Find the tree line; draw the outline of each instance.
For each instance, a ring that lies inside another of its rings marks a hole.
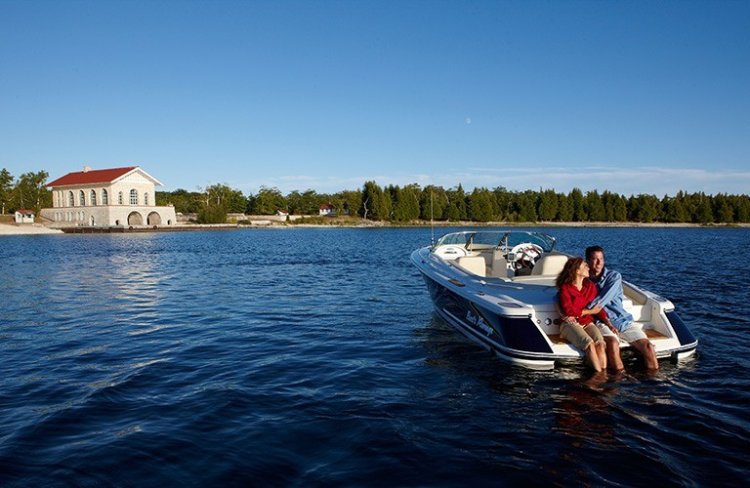
[[[245,194],[224,184],[214,184],[197,191],[179,189],[170,192],[156,191],[156,205],[174,205],[176,212],[196,215],[199,222],[210,223],[226,222],[227,214],[274,215],[280,210],[292,215],[318,215],[321,205],[331,205],[335,214],[363,218],[368,220],[406,223],[419,220],[492,222],[501,221],[524,223],[543,222],[616,222],[725,224],[750,222],[750,197],[746,195],[691,193],[680,191],[675,196],[644,194],[626,196],[608,191],[583,191],[577,188],[565,193],[549,189],[514,191],[501,187],[491,189],[480,187],[466,193],[461,184],[449,189],[433,185],[422,187],[417,184],[380,186],[374,181],[366,181],[361,188],[328,194],[309,189],[303,192],[296,190],[284,194],[276,187],[261,187],[257,193]],[[51,192],[46,188],[48,173],[44,171],[23,173],[16,180],[4,167],[0,172],[0,205],[3,214],[22,209],[40,210],[52,206]]]
[[[502,221],[523,223],[544,222],[610,222],[726,224],[750,222],[750,197],[746,195],[691,193],[681,191],[673,196],[666,195],[662,198],[649,194],[626,196],[608,191],[593,190],[585,192],[577,188],[565,193],[550,189],[511,191],[503,187],[491,189],[480,187],[466,193],[461,184],[449,189],[432,185],[421,187],[417,184],[380,186],[374,181],[366,181],[361,189],[327,194],[309,190],[302,192],[295,190],[285,195],[276,188],[263,187],[256,193],[243,196],[242,192],[223,185],[214,185],[200,192],[177,190],[173,192],[157,192],[157,203],[174,205],[177,212],[199,214],[199,221],[224,221],[227,213],[242,213],[254,215],[273,215],[280,209],[292,215],[317,215],[321,204],[331,205],[336,214],[363,218],[369,220],[405,223],[421,220],[453,222],[465,221],[484,222]],[[207,214],[220,220],[200,218]]]
[[[52,196],[50,191],[46,189],[48,175],[47,171],[30,172],[22,174],[16,180],[6,168],[0,169],[0,214],[12,213],[20,209],[26,209],[33,210],[38,214],[41,208],[45,208],[52,207]]]

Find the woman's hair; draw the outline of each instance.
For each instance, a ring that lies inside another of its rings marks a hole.
[[[580,257],[574,257],[569,259],[565,264],[562,270],[558,275],[555,282],[557,287],[560,288],[564,284],[570,283],[574,282],[576,277],[576,273],[578,269],[584,261],[584,259]]]

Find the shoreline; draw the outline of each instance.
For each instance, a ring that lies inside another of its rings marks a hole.
[[[197,231],[253,229],[333,228],[446,228],[450,227],[469,228],[501,227],[516,228],[632,228],[705,228],[709,229],[722,228],[750,228],[750,223],[715,224],[614,222],[489,222],[481,223],[464,221],[454,222],[439,222],[433,223],[421,221],[406,223],[400,223],[364,221],[344,221],[346,222],[288,224],[287,222],[255,224],[190,224],[156,228],[144,227],[129,229],[121,227],[73,227],[65,229],[50,228],[40,224],[0,224],[0,236],[13,235],[60,235],[68,233],[131,233]]]
[[[62,230],[49,228],[41,224],[10,224],[0,223],[0,236],[7,235],[45,235],[62,234]]]

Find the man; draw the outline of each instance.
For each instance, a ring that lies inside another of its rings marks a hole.
[[[608,363],[615,369],[624,369],[620,357],[618,336],[627,342],[643,356],[647,368],[655,370],[659,367],[654,348],[644,332],[637,327],[633,326],[634,317],[624,309],[622,278],[619,272],[607,269],[605,265],[603,248],[599,246],[591,246],[586,249],[585,256],[590,269],[590,280],[596,284],[598,289],[598,296],[589,304],[589,308],[600,306],[604,308],[610,318],[606,326],[599,326],[607,346]]]

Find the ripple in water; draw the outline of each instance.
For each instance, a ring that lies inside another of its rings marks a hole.
[[[410,251],[429,242],[429,229],[278,229],[174,234],[21,236],[2,238],[5,259],[0,262],[3,313],[0,322],[0,484],[7,486],[136,486],[221,484],[434,486],[519,484],[662,485],[738,484],[749,477],[745,459],[750,439],[748,412],[748,342],[743,339],[750,321],[744,280],[750,270],[746,259],[725,267],[703,265],[719,241],[726,256],[742,256],[750,243],[750,231],[743,229],[551,229],[564,251],[580,253],[594,242],[607,248],[608,263],[630,280],[672,300],[700,341],[698,358],[678,366],[665,361],[655,375],[645,372],[635,357],[626,358],[627,374],[596,379],[582,367],[572,366],[549,372],[526,371],[501,363],[435,317],[423,281],[407,259]]]

